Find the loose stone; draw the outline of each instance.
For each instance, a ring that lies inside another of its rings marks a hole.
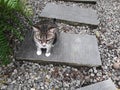
[[[117,62],[113,64],[113,68],[116,69],[120,69],[120,63],[117,63]]]

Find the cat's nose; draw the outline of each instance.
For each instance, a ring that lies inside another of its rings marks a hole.
[[[44,46],[47,44],[45,43],[41,44]]]

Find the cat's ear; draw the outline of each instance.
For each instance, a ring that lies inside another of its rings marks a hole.
[[[54,33],[56,29],[57,28],[52,28],[51,27],[50,32]]]
[[[39,29],[33,26],[32,25],[33,31],[38,32],[39,30]]]

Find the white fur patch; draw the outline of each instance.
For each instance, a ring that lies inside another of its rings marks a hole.
[[[48,57],[52,54],[50,53],[46,53],[45,56]]]
[[[37,55],[41,55],[43,53],[41,51],[37,51]]]

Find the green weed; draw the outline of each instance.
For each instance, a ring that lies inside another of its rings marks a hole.
[[[26,19],[27,18],[32,15],[32,11],[31,7],[26,5],[26,2],[28,1],[24,0],[0,0],[0,64],[5,64],[5,65],[9,63],[10,62],[10,58],[12,54],[13,50],[10,46],[10,40],[11,38],[9,37],[14,37],[20,40],[20,41],[23,40],[23,36],[20,30],[23,29],[24,29],[22,24],[21,24],[20,20],[17,16],[16,14],[18,14],[18,13],[23,15]]]

